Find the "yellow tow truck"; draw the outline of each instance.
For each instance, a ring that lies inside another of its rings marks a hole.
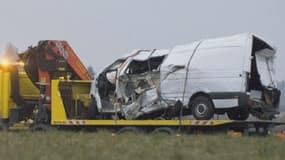
[[[195,120],[179,118],[173,119],[151,119],[129,120],[123,119],[116,115],[107,118],[101,115],[95,115],[94,108],[91,107],[92,98],[90,92],[92,81],[92,76],[88,75],[87,70],[69,46],[68,47],[66,42],[56,41],[47,41],[39,43],[39,46],[33,48],[19,55],[20,60],[14,63],[3,61],[0,64],[0,111],[1,125],[4,130],[23,129],[30,129],[34,131],[43,130],[48,130],[51,128],[87,128],[96,129],[103,128],[112,130],[120,133],[128,131],[137,132],[165,132],[170,134],[176,132],[177,130],[189,133],[199,131],[209,131],[213,132],[220,131],[238,131],[246,134],[251,132],[264,134],[268,134],[268,130],[273,126],[285,124],[281,122],[263,121],[242,121],[213,119],[209,120]],[[52,53],[47,53],[40,57],[40,52],[51,52],[50,50],[58,51],[56,56],[52,57]],[[49,63],[56,66],[54,70],[45,70]],[[68,59],[72,54],[73,60]],[[38,60],[43,57],[45,60]],[[40,63],[48,63],[46,64],[39,64]]]

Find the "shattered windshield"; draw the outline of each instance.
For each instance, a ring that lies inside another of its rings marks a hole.
[[[108,68],[107,70],[112,71],[110,70],[115,70],[119,68],[125,60],[118,60],[109,67]]]
[[[133,60],[130,64],[127,70],[126,69],[126,74],[139,74],[144,73],[150,71],[158,71],[159,69],[159,67],[162,62],[164,58],[164,56],[160,56],[162,57],[154,57],[149,59],[145,61],[143,61]]]

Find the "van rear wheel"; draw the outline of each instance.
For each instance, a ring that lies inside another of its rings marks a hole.
[[[208,120],[212,118],[214,114],[214,109],[213,105],[211,101],[208,97],[202,96],[198,96],[193,100],[192,107],[192,113],[195,118],[195,119],[200,120]]]

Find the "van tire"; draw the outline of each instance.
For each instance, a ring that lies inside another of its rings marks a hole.
[[[227,113],[229,119],[234,120],[246,120],[249,116],[249,111],[247,109],[241,108],[232,108],[234,109],[230,109]]]
[[[204,96],[197,96],[193,101],[191,106],[192,110],[192,113],[195,119],[200,120],[209,120],[213,117],[214,113],[214,107],[211,101],[208,97]]]

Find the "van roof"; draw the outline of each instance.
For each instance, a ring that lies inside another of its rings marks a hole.
[[[247,45],[252,45],[252,43],[250,44],[246,43],[248,42],[248,40],[254,41],[252,40],[257,39],[263,42],[268,46],[268,48],[274,51],[274,53],[276,52],[276,48],[270,40],[266,40],[256,34],[250,33],[240,33],[242,34],[237,34],[235,35],[222,37],[214,38],[203,39],[195,42],[183,45],[178,45],[173,48],[173,50],[179,50],[182,48],[189,48],[189,47],[193,48],[193,44],[196,44],[197,46],[198,42],[202,42],[200,46],[199,45],[199,49],[204,49],[222,47],[236,46],[243,47],[247,47]]]

